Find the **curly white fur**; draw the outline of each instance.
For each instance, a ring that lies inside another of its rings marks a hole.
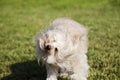
[[[55,20],[54,20],[47,30],[45,31],[36,38],[36,53],[38,60],[40,60],[46,65],[47,73],[47,79],[45,80],[57,80],[57,76],[61,75],[62,76],[66,76],[70,77],[70,80],[87,80],[88,73],[89,67],[88,63],[87,62],[87,57],[86,55],[88,47],[88,37],[87,39],[88,32],[86,28],[82,25],[81,25],[77,22],[69,19],[63,18],[59,18]],[[47,50],[46,48],[47,45]]]

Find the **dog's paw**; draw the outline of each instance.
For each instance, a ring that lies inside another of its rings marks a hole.
[[[80,75],[74,74],[70,76],[70,80],[88,80],[86,78]]]
[[[56,78],[50,77],[50,78],[45,79],[47,80],[58,80]]]

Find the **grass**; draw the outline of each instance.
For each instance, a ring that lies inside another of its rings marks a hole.
[[[35,50],[35,47],[33,39],[40,31],[46,28],[49,23],[53,20],[58,17],[67,17],[75,20],[83,24],[89,28],[89,48],[88,55],[89,65],[91,66],[89,75],[88,80],[120,80],[120,5],[119,7],[120,1],[118,0],[58,0],[60,1],[54,0],[0,0],[0,80],[45,80],[46,74],[45,68],[41,66],[38,66],[37,61],[34,54]]]

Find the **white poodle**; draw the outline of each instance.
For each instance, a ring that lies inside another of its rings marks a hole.
[[[87,80],[88,73],[89,67],[88,63],[87,62],[87,55],[86,55],[88,47],[88,38],[87,36],[88,32],[86,28],[82,25],[81,25],[77,22],[76,21],[64,18],[60,18],[56,19],[50,24],[48,29],[42,33],[36,39],[36,53],[38,60],[38,61],[42,61],[45,65],[47,70],[47,76],[46,80],[57,80],[57,76],[61,76],[65,77],[66,76],[70,78],[70,80]]]

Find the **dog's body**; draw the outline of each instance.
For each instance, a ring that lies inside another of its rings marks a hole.
[[[59,18],[55,20],[54,20],[52,24],[49,26],[48,30],[47,30],[41,34],[41,35],[37,37],[36,42],[37,48],[36,53],[38,60],[40,60],[46,65],[47,73],[47,79],[45,80],[57,80],[57,76],[61,75],[62,76],[69,76],[70,78],[70,80],[87,80],[89,66],[87,62],[87,57],[86,55],[88,47],[88,41],[87,36],[88,32],[86,28],[78,23],[72,20],[63,18]]]

